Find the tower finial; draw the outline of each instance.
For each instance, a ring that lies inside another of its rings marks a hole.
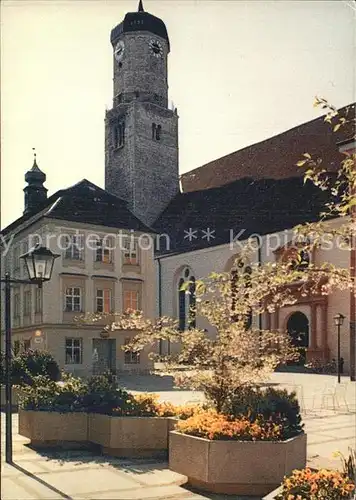
[[[34,160],[33,167],[37,167],[37,163],[36,158],[37,154],[36,156],[36,152],[35,148],[32,148],[34,156]]]
[[[138,12],[142,12],[144,11],[143,4],[142,0],[139,0],[138,11]]]

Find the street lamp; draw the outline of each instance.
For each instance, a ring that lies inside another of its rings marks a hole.
[[[5,377],[6,411],[6,436],[5,457],[7,463],[12,463],[12,390],[11,367],[12,356],[11,345],[11,283],[37,285],[40,289],[44,281],[50,280],[53,269],[54,261],[59,255],[53,253],[47,248],[37,244],[34,248],[20,257],[25,261],[27,271],[30,280],[12,279],[9,272],[5,272],[5,278],[0,280],[1,283],[5,283]]]
[[[340,362],[340,329],[344,321],[345,317],[341,313],[337,313],[334,317],[335,326],[337,327],[337,368],[338,382],[339,384],[341,380],[341,376],[340,367],[341,369]]]

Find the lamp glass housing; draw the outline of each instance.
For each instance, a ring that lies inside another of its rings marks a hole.
[[[342,326],[343,323],[345,318],[341,313],[338,313],[338,314],[334,316],[334,321],[336,326]]]
[[[30,281],[37,282],[42,283],[40,282],[49,281],[51,278],[55,259],[60,256],[52,253],[48,248],[41,246],[38,243],[37,245],[19,258],[24,259],[27,271]]]

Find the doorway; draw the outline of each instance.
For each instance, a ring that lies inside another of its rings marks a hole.
[[[116,372],[116,339],[102,339],[98,338],[93,340],[92,350],[93,372],[94,375],[101,374],[107,371],[110,371],[115,374]]]
[[[306,350],[309,346],[309,321],[307,317],[304,313],[298,311],[290,315],[287,324],[287,330],[291,338],[292,344],[294,347],[298,348],[300,355],[299,359],[296,363],[300,365],[304,365],[306,361]]]

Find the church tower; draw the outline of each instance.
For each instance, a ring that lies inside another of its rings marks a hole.
[[[111,31],[111,42],[113,49],[113,92],[113,108],[106,113],[105,124],[105,188],[110,192],[127,201],[131,210],[146,224],[151,225],[179,191],[178,162],[178,118],[177,111],[168,107],[167,59],[170,47],[166,26],[162,20],[144,11],[142,1],[140,0],[138,11],[126,14],[124,20]]]

